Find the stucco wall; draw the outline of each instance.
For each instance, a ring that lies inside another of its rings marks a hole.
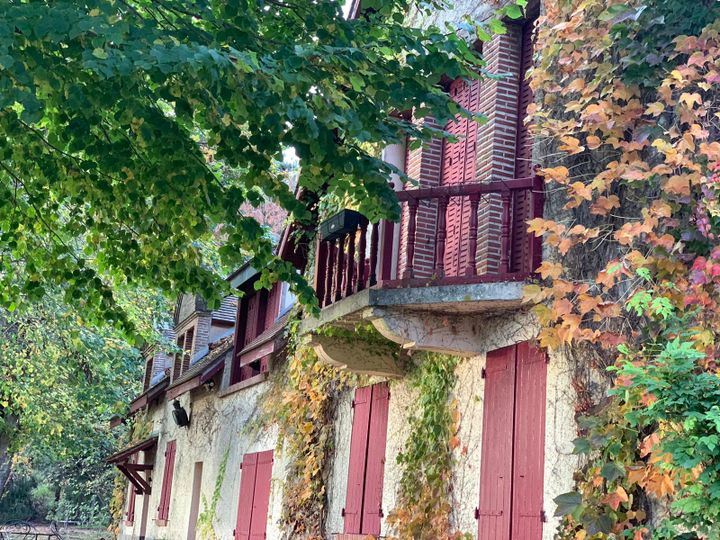
[[[460,531],[478,534],[474,512],[479,503],[484,381],[481,374],[485,363],[485,353],[462,361],[456,369],[456,382],[453,398],[458,400],[461,419],[459,436],[461,443],[456,452],[452,497],[453,503],[453,520]],[[571,384],[572,369],[567,359],[561,354],[551,354],[547,373],[544,506],[548,521],[543,528],[543,540],[551,540],[559,522],[553,517],[555,506],[551,499],[573,488],[572,475],[578,464],[578,457],[572,454],[572,442],[576,435],[576,426],[574,418],[574,391]],[[383,502],[385,517],[395,506],[395,495],[402,471],[397,462],[397,456],[401,452],[408,435],[408,416],[417,409],[415,391],[410,388],[406,380],[391,381]],[[343,531],[342,509],[345,503],[350,440],[352,424],[352,391],[342,397],[336,420],[336,450],[328,490],[330,501],[328,509],[328,533],[334,533]],[[491,350],[533,338],[537,328],[531,316],[526,314],[515,314],[484,320],[486,350]],[[388,534],[387,524],[383,521],[382,534]]]
[[[205,508],[203,501],[210,503],[224,456],[228,453],[226,473],[222,481],[216,515],[215,530],[218,539],[231,539],[235,527],[241,475],[240,464],[245,453],[274,449],[277,435],[274,429],[266,431],[257,429],[251,421],[256,418],[258,399],[267,388],[268,382],[219,398],[216,392],[207,392],[201,389],[180,396],[179,401],[192,417],[189,428],[178,428],[171,419],[172,403],[166,402],[152,410],[154,431],[159,437],[157,459],[153,472],[153,490],[150,497],[146,538],[153,539],[183,540],[187,538],[188,522],[192,493],[193,471],[196,462],[203,461],[200,512]],[[168,440],[176,440],[176,454],[168,524],[159,527],[156,520],[162,482],[165,446]],[[278,479],[285,467],[281,456],[276,452],[275,457],[267,531],[267,538],[279,538],[279,532],[276,524],[280,517],[282,482]],[[134,525],[123,527],[122,538],[138,538],[142,519],[143,498],[137,496]]]

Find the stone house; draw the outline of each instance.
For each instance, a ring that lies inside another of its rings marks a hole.
[[[526,20],[508,24],[508,31],[482,46],[489,71],[510,76],[478,82],[446,81],[446,89],[463,107],[484,113],[490,121],[482,125],[462,119],[443,127],[458,137],[458,142],[437,141],[417,150],[398,144],[384,149],[384,159],[419,181],[419,187],[392,179],[402,206],[401,222],[372,224],[352,211],[343,211],[319,229],[315,246],[300,253],[291,249],[286,229],[279,251],[313,282],[321,308],[318,318],[305,317],[297,332],[322,360],[349,371],[368,375],[372,383],[343,393],[334,418],[333,456],[328,473],[325,531],[328,538],[355,540],[392,534],[386,517],[395,507],[401,467],[397,460],[408,436],[408,418],[417,408],[417,397],[405,374],[424,350],[460,356],[453,391],[461,419],[457,435],[462,445],[453,463],[452,518],[455,528],[483,540],[549,540],[558,526],[553,498],[571,489],[578,458],[572,453],[576,431],[572,365],[562,354],[548,354],[534,346],[538,326],[522,301],[522,288],[542,259],[542,245],[525,232],[525,221],[543,213],[542,180],[533,173],[532,139],[523,119],[533,96],[524,75],[532,63],[534,26],[539,10],[530,8]],[[245,265],[227,279],[245,294],[234,306],[229,298],[218,311],[209,311],[200,299],[184,295],[176,307],[174,337],[180,354],[149,353],[144,392],[129,406],[132,415],[144,410],[151,424],[149,437],[110,458],[130,479],[121,538],[199,539],[203,512],[213,507],[211,524],[218,539],[284,539],[280,526],[286,466],[275,429],[254,429],[253,421],[269,388],[268,375],[285,357],[288,313],[295,300],[287,285],[279,282],[269,290],[253,288],[259,272]],[[335,336],[328,328],[356,329],[358,324],[370,325],[385,339],[388,348]],[[457,19],[468,12],[479,19],[495,10],[495,2],[461,2],[453,12],[437,13],[435,22]]]

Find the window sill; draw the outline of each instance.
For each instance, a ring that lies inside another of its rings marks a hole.
[[[377,536],[369,534],[342,533],[335,533],[333,536],[333,540],[375,540],[380,539],[385,537],[381,536]]]
[[[155,522],[156,526],[160,527],[164,527],[167,526],[168,522],[168,520],[164,519],[163,520],[159,519],[156,519]]]
[[[222,398],[244,389],[266,381],[269,377],[269,373],[264,372],[234,384],[226,388],[219,391],[218,396]]]
[[[123,520],[123,525],[126,526],[133,526],[134,524],[134,520],[129,520],[125,519],[127,520]]]

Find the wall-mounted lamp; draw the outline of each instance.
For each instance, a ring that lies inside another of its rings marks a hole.
[[[190,422],[187,412],[185,410],[180,404],[178,400],[175,400],[173,403],[174,410],[172,412],[175,422],[178,427],[187,427]]]

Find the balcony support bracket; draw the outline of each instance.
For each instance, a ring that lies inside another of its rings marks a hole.
[[[432,351],[466,357],[476,356],[481,353],[482,345],[482,339],[477,317],[459,316],[444,314],[434,314],[427,312],[415,312],[403,309],[370,307],[363,312],[363,319],[370,321],[379,333],[388,339],[401,345],[404,349]]]
[[[358,373],[390,377],[402,377],[405,372],[403,362],[398,356],[403,353],[390,343],[383,345],[376,343],[368,343],[360,339],[356,340],[349,340],[336,336],[329,336],[318,334],[309,334],[306,339],[308,344],[313,348],[320,359],[341,369],[346,369]]]

